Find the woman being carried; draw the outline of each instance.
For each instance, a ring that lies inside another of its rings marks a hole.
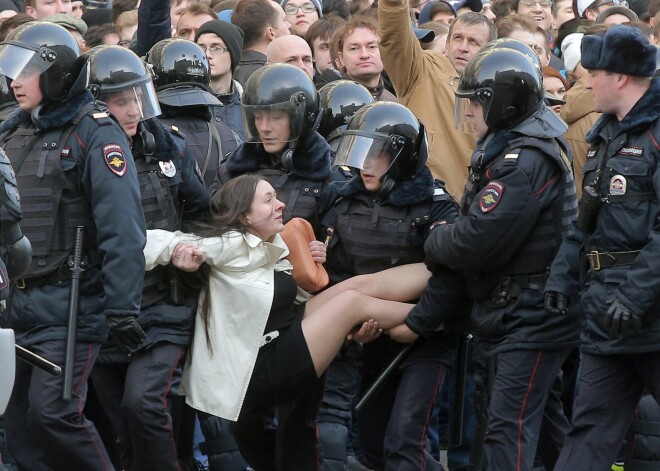
[[[309,453],[311,462],[317,459],[317,437],[300,431],[309,429],[302,423],[312,409],[320,405],[305,401],[305,391],[312,390],[349,333],[364,322],[375,320],[379,327],[387,329],[401,324],[414,305],[403,302],[418,299],[430,275],[423,264],[407,265],[371,275],[358,276],[332,287],[301,304],[297,302],[299,291],[291,275],[291,265],[285,258],[289,252],[279,234],[283,230],[282,211],[284,204],[278,200],[272,186],[259,176],[245,175],[228,181],[213,197],[211,222],[193,234],[149,231],[145,254],[147,269],[170,262],[172,258],[204,260],[210,269],[208,289],[201,295],[195,326],[196,332],[182,381],[188,403],[198,410],[235,421],[234,434],[242,454],[255,469],[287,469],[287,461],[294,454]],[[274,405],[279,405],[279,426],[276,432],[262,423],[263,412]]]

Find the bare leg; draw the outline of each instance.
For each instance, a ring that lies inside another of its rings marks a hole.
[[[317,375],[321,375],[333,359],[341,346],[346,336],[355,326],[371,319],[376,320],[381,328],[387,329],[402,324],[405,318],[413,307],[413,304],[374,298],[353,290],[348,290],[339,293],[323,305],[312,306],[310,302],[307,303],[302,328],[315,368]]]
[[[312,312],[331,300],[341,293],[348,290],[354,290],[371,297],[385,300],[407,302],[417,300],[425,288],[431,275],[423,263],[415,263],[396,267],[371,274],[352,277],[316,295],[307,302],[307,308],[305,314]]]

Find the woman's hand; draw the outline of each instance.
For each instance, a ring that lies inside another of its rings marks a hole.
[[[317,263],[321,263],[321,264],[325,263],[326,259],[327,248],[324,243],[315,240],[310,242],[309,245],[310,250],[313,260]]]
[[[172,265],[181,270],[187,272],[194,272],[198,270],[201,265],[205,262],[206,258],[202,251],[201,251],[195,246],[187,244],[177,244],[173,251],[171,259]]]
[[[364,322],[360,328],[356,329],[347,335],[347,340],[353,340],[358,342],[365,343],[372,341],[379,337],[383,331],[375,320],[372,319],[367,322]]]

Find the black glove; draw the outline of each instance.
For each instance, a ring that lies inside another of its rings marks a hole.
[[[563,294],[558,292],[552,291],[547,291],[544,295],[544,304],[546,312],[547,312],[553,315],[565,315],[568,313],[567,306],[568,301],[567,297]]]
[[[145,340],[146,336],[144,332],[138,323],[135,317],[131,316],[109,316],[107,319],[107,324],[110,330],[116,340],[130,351],[134,350]]]
[[[605,315],[605,325],[609,327],[609,333],[613,336],[621,336],[641,330],[641,317],[631,311],[616,298],[614,298]]]

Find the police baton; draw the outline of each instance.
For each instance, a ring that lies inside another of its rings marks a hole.
[[[21,346],[16,344],[15,349],[16,357],[34,367],[36,367],[44,371],[50,375],[56,377],[60,376],[62,372],[61,367],[57,365]]]
[[[462,441],[464,416],[464,405],[466,385],[466,381],[469,355],[469,346],[473,336],[471,333],[460,337],[457,352],[455,386],[452,411],[452,418],[451,443],[453,447],[457,447],[461,445]]]
[[[73,379],[73,370],[75,359],[75,353],[77,322],[80,285],[80,280],[84,271],[82,259],[83,244],[84,238],[84,226],[77,226],[73,254],[68,263],[71,274],[71,284],[69,298],[68,320],[63,384],[64,383],[62,395],[63,400],[70,400],[72,395]]]
[[[359,412],[369,400],[383,385],[389,376],[403,361],[417,342],[414,342],[409,344],[402,350],[396,356],[368,389],[356,405],[355,408],[356,412]]]

